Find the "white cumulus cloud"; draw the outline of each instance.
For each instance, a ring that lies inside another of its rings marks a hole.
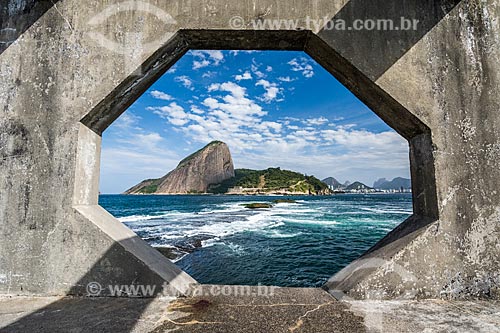
[[[154,90],[150,92],[150,94],[151,96],[156,99],[168,101],[173,100],[173,97],[170,95],[163,92],[156,90]]]
[[[148,110],[150,110],[161,117],[168,120],[171,124],[179,126],[185,125],[189,121],[188,116],[183,107],[182,107],[175,102],[172,102],[169,106],[155,107],[149,107]]]
[[[289,76],[281,76],[277,78],[279,79],[278,80],[282,82],[291,82],[296,80],[294,79],[293,79]]]
[[[190,52],[194,59],[193,62],[193,70],[195,70],[206,67],[211,66],[218,66],[224,59],[223,53],[219,50],[195,50]]]
[[[291,66],[291,70],[297,72],[301,72],[304,77],[309,78],[313,77],[315,73],[310,61],[306,58],[302,57],[298,58],[295,58],[287,63]]]
[[[304,123],[304,124],[316,126],[322,125],[328,123],[329,121],[328,119],[322,116],[321,117],[315,118],[310,118],[305,120]]]
[[[261,98],[261,100],[267,103],[277,100],[278,96],[280,93],[282,89],[278,87],[278,85],[274,83],[270,83],[269,81],[262,79],[256,83],[256,86],[261,86],[265,89],[265,93]]]
[[[181,83],[186,88],[192,90],[194,90],[193,83],[191,79],[187,76],[183,75],[185,76],[179,76],[175,78],[175,81]]]
[[[251,72],[247,71],[246,72],[240,75],[236,75],[235,78],[237,81],[246,80],[251,80],[252,78]]]

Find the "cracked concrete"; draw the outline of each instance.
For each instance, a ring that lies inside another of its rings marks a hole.
[[[201,296],[186,298],[156,298],[147,305],[147,309],[143,309],[144,299],[80,298],[71,298],[57,299],[49,305],[49,300],[28,298],[0,299],[0,332],[13,332],[21,330],[63,332],[95,331],[104,332],[118,331],[145,332],[237,332],[241,333],[254,332],[364,332],[363,318],[348,311],[348,305],[337,301],[325,291],[318,289],[275,288],[272,296],[257,296],[257,287],[252,288],[253,295],[239,296],[210,296],[213,286],[202,286]],[[115,327],[112,319],[115,315],[139,322],[138,326],[128,328],[125,322]]]
[[[150,300],[134,298],[100,298],[18,297],[12,298],[0,297],[0,332],[17,332],[22,331],[45,332],[178,332],[259,333],[263,332],[288,333],[379,332],[383,333],[410,332],[478,332],[491,333],[500,332],[500,302],[427,300],[423,301],[360,301],[338,302],[322,289],[277,288],[272,296],[265,297],[252,295],[241,296],[209,296],[212,286],[202,286],[202,295],[190,298],[169,298],[161,297]]]

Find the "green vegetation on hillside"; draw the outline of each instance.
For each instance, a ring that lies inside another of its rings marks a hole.
[[[305,176],[306,179],[308,183],[312,185],[315,191],[320,191],[329,189],[328,188],[328,186],[320,180],[317,178],[313,176]]]
[[[316,193],[322,191],[328,190],[328,186],[313,176],[306,176],[297,172],[287,170],[283,170],[279,168],[269,168],[265,170],[237,169],[235,171],[235,177],[227,180],[219,184],[212,186],[209,191],[213,193],[225,193],[231,188],[237,187],[248,188],[261,188],[265,191],[269,191],[286,189],[294,191]]]
[[[141,188],[138,192],[139,193],[147,194],[151,194],[156,192],[158,188],[158,185],[154,184],[153,184]]]
[[[135,187],[129,190],[129,191],[133,189],[134,189],[133,193],[144,194],[151,194],[156,192],[161,182],[161,179],[147,179],[142,182]]]

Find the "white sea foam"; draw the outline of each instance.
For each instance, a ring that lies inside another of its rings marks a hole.
[[[177,258],[173,259],[169,259],[174,263],[175,263],[179,261],[188,255],[190,254],[188,253],[181,252],[183,253],[183,254]]]
[[[386,225],[391,225],[389,226],[401,224],[402,220],[394,220],[384,219],[381,217],[372,218],[368,217],[349,217],[344,220],[348,223],[360,223],[373,224],[377,226]]]
[[[321,214],[324,213],[315,209],[308,208],[292,207],[285,207],[276,205],[272,210],[271,213],[274,215],[285,215],[306,214]]]
[[[223,205],[222,209],[217,209],[201,213],[187,213],[174,211],[162,214],[150,215],[136,215],[120,218],[120,221],[124,222],[135,231],[147,234],[149,238],[160,238],[168,243],[172,240],[193,237],[201,235],[210,236],[214,238],[202,242],[203,247],[211,246],[220,240],[221,238],[248,231],[256,231],[283,225],[282,218],[274,215],[283,210],[257,212],[249,210],[241,206],[240,202]],[[236,213],[241,211],[241,215]]]
[[[229,222],[219,222],[201,225],[190,230],[185,231],[185,236],[192,236],[202,234],[210,235],[221,238],[243,232],[260,230],[266,228],[271,228],[283,225],[282,218],[273,216],[272,212],[266,211],[261,212],[242,219]]]
[[[391,221],[383,220],[380,216],[376,219],[362,216],[370,214],[411,214],[411,211],[407,211],[395,206],[384,205],[380,207],[361,207],[356,205],[339,203],[336,207],[326,206],[320,201],[308,202],[304,200],[298,200],[297,203],[278,203],[270,210],[249,210],[242,205],[249,201],[230,202],[206,207],[198,212],[160,211],[147,215],[136,215],[126,216],[118,219],[131,227],[134,231],[146,234],[148,238],[157,239],[158,247],[179,242],[184,242],[183,238],[190,238],[203,235],[206,239],[201,242],[201,247],[208,247],[221,244],[230,247],[235,253],[241,250],[238,245],[225,242],[223,238],[244,232],[257,232],[269,238],[291,238],[299,236],[303,233],[277,229],[284,225],[305,225],[329,227],[345,223],[358,222],[382,226],[387,230],[402,221]],[[338,215],[346,216],[333,220],[329,219]],[[324,218],[327,213],[329,218]]]
[[[201,215],[210,215],[215,214],[228,213],[244,211],[246,208],[241,205],[245,203],[243,202],[238,202],[236,203],[232,203],[219,205],[216,209],[212,208],[213,207],[203,209],[202,211],[197,214]]]
[[[245,253],[245,249],[243,246],[229,242],[230,243],[225,244],[232,252],[238,255],[242,255]]]
[[[189,254],[190,253],[186,253],[181,256],[175,259],[171,259],[171,262],[175,263],[179,261]]]
[[[243,255],[245,252],[245,248],[241,245],[230,242],[225,242],[223,241],[218,237],[215,238],[203,241],[202,242],[202,247],[205,247],[204,248],[213,246],[218,245],[224,246],[228,248],[232,252],[238,255]]]
[[[414,212],[407,210],[399,210],[387,208],[387,209],[374,208],[366,207],[358,207],[358,209],[375,213],[380,214],[411,214]]]
[[[170,212],[165,212],[161,214],[153,215],[134,215],[122,217],[118,218],[119,221],[123,223],[129,223],[145,221],[161,219],[168,219],[177,218],[177,219],[195,215],[197,213],[188,212],[184,212],[172,211]]]
[[[333,225],[337,225],[340,223],[337,221],[320,220],[314,219],[299,219],[287,218],[286,220],[285,218],[285,223],[296,224],[301,224],[320,225],[326,226]]]
[[[223,242],[221,242],[219,237],[215,237],[217,238],[207,239],[209,240],[203,240],[201,243],[202,247],[207,248],[205,247],[210,247],[219,244],[223,244]]]
[[[276,207],[298,207],[302,206],[302,205],[298,203],[286,202],[280,202],[273,205]]]
[[[182,233],[172,234],[171,233],[167,234],[163,231],[158,235],[160,238],[165,240],[174,239],[184,238],[185,237]]]
[[[297,237],[303,234],[302,232],[293,233],[289,233],[274,229],[269,229],[271,230],[263,230],[260,232],[266,236],[266,237],[271,238],[292,238]]]

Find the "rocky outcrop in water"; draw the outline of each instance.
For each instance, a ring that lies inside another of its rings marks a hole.
[[[235,176],[232,158],[228,147],[224,142],[218,141],[213,141],[203,148],[182,160],[176,168],[160,179],[152,179],[146,180],[126,191],[125,194],[183,194],[206,193],[211,184],[218,184],[226,180]]]

